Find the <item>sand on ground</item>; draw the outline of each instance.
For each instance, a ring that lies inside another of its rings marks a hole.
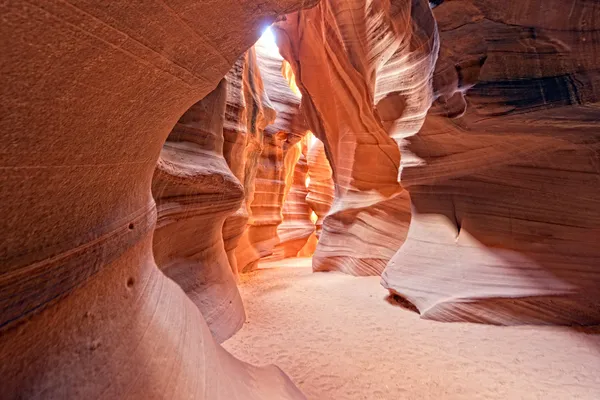
[[[418,314],[386,301],[387,293],[379,284],[379,277],[358,278],[337,273],[311,273],[310,257],[261,264],[261,269],[241,277],[240,288],[246,307],[248,319],[241,331],[224,343],[225,348],[241,359],[256,364],[275,364],[282,368],[303,391],[310,400],[407,399],[545,399],[568,400],[573,399],[600,400],[600,330],[534,326],[504,327],[463,323],[442,323],[420,319]]]

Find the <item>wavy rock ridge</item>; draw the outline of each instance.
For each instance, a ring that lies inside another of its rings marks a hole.
[[[303,105],[311,131],[323,141],[335,184],[335,197],[331,210],[323,222],[323,231],[313,259],[314,271],[339,270],[356,275],[378,275],[403,242],[410,215],[408,197],[398,183],[400,156],[398,145],[392,137],[399,125],[404,129],[416,131],[430,105],[431,80],[437,47],[437,35],[428,2],[416,1],[399,3],[325,0],[314,8],[296,13],[277,23],[277,40],[282,53],[294,71],[298,85],[303,95]],[[396,71],[402,79],[387,79]],[[393,231],[393,235],[381,233]]]
[[[320,238],[312,264],[315,271],[340,271],[355,275],[382,275],[382,286],[413,303],[424,319],[501,324],[600,324],[600,133],[598,129],[600,93],[600,4],[587,0],[456,0],[450,1],[292,0],[231,1],[9,1],[0,3],[2,47],[0,186],[0,367],[2,398],[245,399],[301,399],[305,398],[278,367],[255,368],[234,358],[217,344],[234,333],[244,321],[244,309],[234,280],[238,271],[251,270],[262,256],[298,254],[311,228]],[[262,29],[277,20],[277,43],[287,63],[254,44]],[[321,141],[302,139],[309,128]],[[311,209],[318,220],[309,225]]]
[[[278,227],[277,232],[280,242],[277,248],[278,252],[277,256],[281,258],[295,257],[308,244],[309,240],[315,233],[316,228],[315,223],[311,219],[313,211],[307,203],[308,187],[307,189],[308,165],[306,157],[308,152],[308,143],[312,139],[312,135],[307,135],[304,139],[295,146],[294,150],[288,152],[291,166],[287,168],[290,172],[288,177],[289,183],[289,190],[284,199],[282,211],[283,221]]]
[[[226,110],[226,118],[224,132],[226,139],[225,145],[226,159],[235,176],[243,183],[244,191],[244,199],[240,208],[231,216],[226,219],[224,226],[225,247],[233,270],[235,275],[257,261],[260,257],[258,251],[250,240],[248,229],[249,222],[253,211],[251,206],[255,198],[256,180],[265,139],[264,128],[275,121],[276,113],[268,98],[259,68],[255,50],[253,46],[236,64],[226,78],[229,83],[228,100]]]
[[[434,79],[437,100],[420,132],[409,139],[405,149],[421,161],[404,167],[401,181],[411,194],[413,218],[407,240],[385,270],[381,280],[385,287],[413,303],[424,318],[446,321],[468,321],[499,324],[598,324],[600,320],[600,210],[599,163],[600,135],[597,127],[600,80],[597,52],[600,7],[585,1],[530,1],[497,2],[461,1],[445,2],[434,9],[440,30],[441,51]]]
[[[275,44],[268,41],[263,37],[254,47],[256,52],[258,69],[262,77],[265,94],[275,114],[275,120],[265,126],[261,152],[257,161],[254,196],[249,203],[251,211],[247,229],[242,240],[246,247],[243,261],[238,260],[239,269],[247,272],[255,268],[259,259],[275,256],[275,249],[279,242],[277,230],[283,219],[282,212],[285,194],[291,184],[287,178],[292,172],[296,157],[295,146],[308,132],[300,106],[300,95],[291,89],[289,80],[283,73],[286,68],[283,59],[279,54]]]
[[[215,339],[220,342],[228,338],[242,326],[245,319],[244,309],[226,253],[222,235],[224,219],[239,208],[244,195],[243,187],[231,172],[223,156],[223,124],[226,101],[227,81],[223,79],[214,91],[190,108],[180,119],[170,134],[162,150],[152,184],[153,194],[157,204],[158,218],[154,236],[154,253],[156,262],[166,275],[178,283],[195,304],[199,307]]]

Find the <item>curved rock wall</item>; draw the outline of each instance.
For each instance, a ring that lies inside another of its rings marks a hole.
[[[152,190],[157,205],[158,217],[154,235],[154,254],[157,265],[165,274],[176,282],[199,308],[216,340],[222,342],[240,329],[245,320],[244,309],[225,250],[222,231],[225,218],[239,208],[244,196],[243,187],[230,170],[223,156],[223,124],[226,101],[227,81],[223,79],[214,91],[193,106],[180,118],[164,144],[152,183]]]
[[[361,0],[324,0],[315,8],[296,13],[277,23],[277,40],[283,55],[294,70],[298,85],[303,95],[303,104],[311,130],[322,140],[332,169],[335,186],[334,203],[323,224],[323,231],[313,259],[314,271],[337,270],[356,275],[378,275],[403,242],[410,217],[408,197],[398,183],[400,156],[398,145],[392,138],[395,130],[416,131],[430,105],[430,80],[437,51],[437,34],[428,1],[376,2]]]
[[[156,267],[152,253],[152,239],[157,213],[150,189],[155,166],[169,132],[185,111],[213,90],[238,57],[257,39],[260,27],[273,21],[278,15],[313,2],[285,1],[253,3],[226,0],[218,2],[174,1],[152,2],[10,1],[0,4],[3,21],[0,33],[11,40],[3,43],[0,65],[5,80],[0,90],[3,105],[0,120],[3,148],[0,154],[0,211],[2,223],[0,246],[0,365],[3,398],[118,398],[299,399],[304,398],[279,369],[252,367],[233,358],[214,342],[199,310],[182,290]]]
[[[308,133],[300,108],[300,95],[291,90],[289,81],[283,74],[283,59],[279,54],[275,44],[270,42],[263,36],[254,47],[257,57],[257,62],[264,84],[264,89],[270,105],[277,114],[273,123],[265,126],[262,147],[257,164],[254,195],[250,203],[251,213],[247,230],[242,241],[247,247],[242,261],[238,260],[240,270],[249,271],[255,268],[259,259],[274,256],[275,248],[279,242],[277,230],[282,221],[282,210],[286,187],[287,169],[294,164],[289,161],[288,152]]]
[[[276,113],[268,97],[258,64],[256,51],[254,47],[248,51],[248,62],[244,76],[244,96],[247,109],[246,116],[246,127],[248,134],[244,151],[245,156],[243,170],[245,195],[242,213],[243,216],[247,215],[246,221],[235,252],[237,270],[240,272],[255,264],[261,256],[249,235],[249,228],[253,219],[253,213],[252,204],[256,195],[256,181],[260,166],[261,157],[265,147],[265,136],[264,129],[275,121]]]
[[[256,252],[256,258],[246,265],[242,270],[246,272],[254,269],[259,259],[272,255],[274,247],[280,242],[277,233],[277,228],[282,220],[281,211],[285,186],[284,153],[282,140],[276,136],[265,132],[263,148],[259,158],[255,184],[255,195],[251,204],[252,216],[248,224],[247,233],[250,244]]]
[[[284,199],[282,211],[283,221],[278,227],[277,232],[280,242],[277,248],[278,257],[282,258],[295,257],[307,243],[309,239],[315,232],[315,224],[311,219],[312,210],[309,206],[306,200],[308,193],[307,184],[308,165],[306,157],[308,150],[307,145],[313,135],[307,135],[304,139],[295,146],[293,150],[288,151],[288,156],[291,164],[288,170],[289,172],[290,188]]]
[[[334,200],[334,183],[332,177],[332,171],[328,160],[325,153],[325,149],[323,143],[314,136],[308,146],[309,146],[307,155],[308,173],[307,194],[305,198],[308,206],[315,212],[317,219],[315,222],[315,230],[317,238],[320,238],[324,219],[330,210]]]
[[[600,84],[600,60],[598,56],[600,9],[594,2],[533,0],[496,2],[472,0],[445,2],[435,8],[441,39],[440,57],[434,78],[437,100],[420,132],[409,140],[405,151],[416,156],[420,163],[405,166],[402,176],[403,185],[409,189],[413,203],[413,218],[406,243],[394,257],[383,274],[382,285],[413,303],[424,318],[446,321],[468,321],[499,324],[596,324],[600,322],[600,205],[599,166],[600,134],[598,129]]]
[[[266,94],[261,73],[258,66],[255,48],[251,48],[243,57],[238,60],[234,67],[226,77],[229,85],[224,131],[225,141],[225,157],[234,175],[243,183],[244,191],[244,199],[240,208],[232,215],[226,219],[223,230],[225,241],[225,246],[232,269],[235,275],[249,264],[259,259],[260,255],[250,241],[248,235],[248,222],[252,212],[251,207],[255,194],[255,182],[258,169],[260,156],[264,147],[264,128],[275,121],[275,112]]]
[[[248,213],[245,199],[247,190],[245,178],[246,148],[248,140],[247,117],[247,111],[245,97],[245,84],[244,75],[247,71],[247,64],[250,57],[247,52],[237,60],[225,78],[227,82],[227,96],[223,126],[224,141],[223,146],[223,155],[233,175],[237,178],[244,188],[243,199],[240,207],[231,215],[225,219],[222,231],[225,249],[234,277],[238,274],[236,251],[239,241],[246,228]]]

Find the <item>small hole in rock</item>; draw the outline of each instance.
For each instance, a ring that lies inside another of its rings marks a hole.
[[[127,281],[127,287],[131,288],[134,284],[134,280],[133,278],[129,278]]]
[[[134,224],[132,223],[130,223],[128,227],[130,229],[128,230],[133,230],[134,228]]]

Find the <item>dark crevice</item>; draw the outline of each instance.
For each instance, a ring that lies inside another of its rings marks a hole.
[[[398,306],[406,310],[414,312],[420,314],[420,313],[417,307],[410,301],[404,297],[400,295],[393,293],[392,293],[386,297],[386,301],[391,304],[397,306]]]

